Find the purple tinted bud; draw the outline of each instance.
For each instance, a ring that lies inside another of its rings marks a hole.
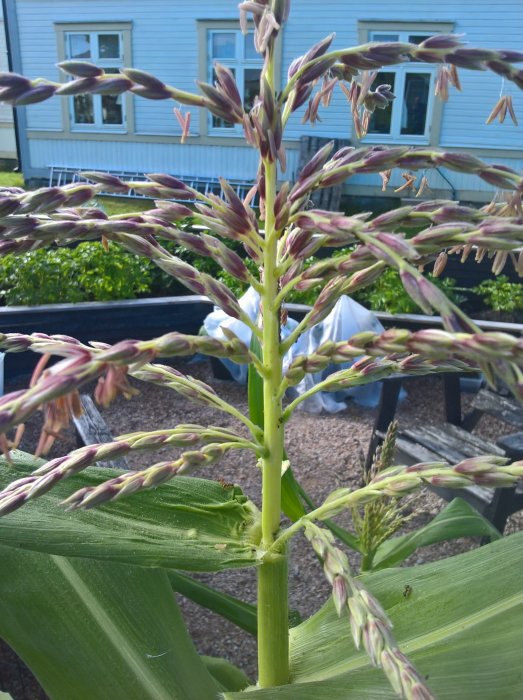
[[[299,80],[301,84],[306,84],[312,82],[324,74],[336,61],[336,57],[332,57],[321,60],[316,63],[305,69]]]
[[[0,87],[5,88],[12,87],[18,85],[29,87],[31,82],[26,78],[16,73],[6,72],[0,72]]]
[[[420,289],[419,281],[408,269],[402,269],[400,272],[400,277],[404,288],[407,293],[423,311],[429,315],[432,314],[432,308],[425,298]]]
[[[17,209],[20,203],[17,199],[14,199],[0,196],[0,216],[6,216]]]
[[[13,100],[13,104],[16,106],[23,106],[38,103],[44,101],[50,97],[55,93],[56,88],[51,85],[39,85],[29,90]]]
[[[511,50],[499,50],[497,53],[501,61],[505,61],[513,63],[519,62],[523,62],[523,52]]]
[[[31,84],[28,80],[24,83],[16,83],[9,87],[3,88],[0,91],[0,101],[6,101],[14,100],[27,92],[31,88]]]
[[[303,58],[303,63],[305,63],[315,59],[325,54],[329,48],[336,34],[332,33],[311,47],[307,52]]]
[[[99,67],[87,61],[80,61],[68,60],[57,64],[63,71],[73,76],[82,78],[95,77],[103,75],[104,71]]]
[[[194,212],[186,206],[180,203],[171,202],[162,200],[159,200],[155,203],[158,208],[157,210],[153,210],[152,214],[165,219],[168,221],[176,221],[193,216]]]
[[[120,72],[135,83],[136,83],[152,90],[165,90],[165,86],[164,83],[154,76],[144,71],[132,68],[120,69]]]
[[[187,188],[185,184],[179,179],[169,175],[165,174],[158,174],[154,173],[152,174],[148,174],[145,176],[154,182],[159,184],[165,187],[173,189],[186,190]]]
[[[446,153],[441,156],[442,164],[450,169],[468,173],[472,173],[476,172],[484,166],[483,162],[479,159],[471,155],[463,153]]]
[[[110,77],[99,79],[96,86],[90,90],[91,93],[104,95],[118,94],[122,93],[128,90],[132,87],[132,81],[127,78],[122,76],[123,77]]]
[[[171,94],[167,88],[163,87],[154,89],[141,86],[135,86],[131,88],[132,92],[137,95],[143,97],[147,99],[158,100],[162,100],[171,98]]]
[[[56,91],[56,95],[69,96],[81,94],[91,91],[97,84],[97,79],[93,77],[91,78],[82,78],[64,83]]]
[[[450,49],[455,48],[461,45],[461,41],[462,35],[450,34],[442,34],[440,35],[435,35],[423,41],[419,46],[423,49]]]
[[[116,176],[109,173],[105,173],[93,171],[86,171],[80,173],[84,178],[103,185],[108,191],[118,193],[127,193],[128,187],[125,183]]]

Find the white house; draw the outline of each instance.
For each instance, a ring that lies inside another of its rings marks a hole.
[[[254,98],[261,62],[253,47],[252,35],[244,37],[240,31],[235,0],[5,0],[14,70],[28,76],[66,80],[54,64],[66,58],[87,59],[116,72],[122,66],[139,67],[180,88],[194,91],[196,79],[211,81],[213,61],[218,60],[233,69],[246,102]],[[225,177],[250,181],[255,171],[256,153],[244,141],[239,129],[193,109],[191,135],[183,146],[180,142],[180,127],[173,114],[173,102],[158,102],[127,95],[123,97],[97,96],[52,99],[38,105],[18,109],[23,170],[26,178],[48,178],[50,166],[145,173],[162,171],[181,176]],[[434,97],[435,66],[414,62],[382,70],[379,81],[392,84],[396,97],[391,109],[377,114],[363,143],[430,145],[450,150],[466,150],[488,161],[523,169],[523,95],[510,83],[502,84],[501,78],[484,72],[460,71],[463,92],[453,91],[447,104]],[[494,3],[489,0],[435,0],[399,1],[295,0],[280,45],[279,75],[282,83],[291,60],[332,31],[336,31],[335,48],[375,40],[406,40],[418,42],[435,33],[461,33],[472,46],[523,49],[523,3],[519,0]],[[309,135],[358,141],[352,131],[347,101],[340,89],[315,127],[301,125],[301,111],[292,118],[285,136],[291,178],[298,168],[300,137]],[[443,170],[430,174],[430,183],[435,195],[454,195],[462,200],[485,200],[492,196],[492,188],[486,183],[458,173]],[[517,127],[508,119],[502,124],[485,125],[486,118],[501,93],[512,95],[521,126]],[[377,175],[362,175],[349,181],[352,195],[377,194],[382,186]]]
[[[17,156],[16,143],[13,119],[13,109],[8,105],[4,104],[0,104],[0,161],[6,162],[10,164],[16,162]],[[8,71],[8,64],[7,49],[4,18],[2,5],[0,3],[0,72]]]

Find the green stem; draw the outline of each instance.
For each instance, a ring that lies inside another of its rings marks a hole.
[[[287,587],[287,553],[285,548],[281,554],[271,555],[258,569],[258,656],[259,674],[258,685],[263,688],[287,684],[289,680],[288,641],[288,608]]]
[[[280,529],[281,507],[281,473],[284,450],[284,434],[282,418],[282,403],[279,391],[282,378],[282,356],[280,350],[280,328],[279,309],[273,307],[278,291],[277,256],[279,231],[275,228],[274,205],[276,195],[277,177],[276,164],[268,158],[264,161],[266,194],[265,203],[266,210],[263,288],[261,296],[261,306],[263,329],[263,362],[265,373],[263,384],[264,436],[267,455],[262,461],[262,547],[267,550],[273,543]],[[268,556],[258,568],[258,639],[259,687],[270,687],[287,684],[289,680],[287,555],[284,549],[273,556]],[[270,87],[274,90],[274,60],[271,52],[267,58],[265,76]]]
[[[361,571],[364,572],[370,571],[372,569],[373,561],[375,553],[375,549],[371,551],[367,552],[363,555],[361,562]]]

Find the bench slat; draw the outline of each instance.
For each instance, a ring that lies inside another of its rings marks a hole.
[[[90,396],[85,394],[80,397],[83,413],[82,415],[73,419],[79,442],[83,445],[95,444],[112,442],[114,438]],[[105,467],[123,470],[128,470],[129,466],[125,458],[121,457],[111,460],[106,460],[95,464],[100,467]]]

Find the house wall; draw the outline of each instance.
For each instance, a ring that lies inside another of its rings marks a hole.
[[[16,160],[17,157],[12,108],[8,105],[4,104],[0,104],[0,159],[5,160]],[[0,72],[8,71],[8,64],[6,38],[3,14],[3,8],[0,2]]]
[[[238,138],[209,137],[201,133],[198,114],[192,115],[193,135],[185,146],[179,143],[179,127],[172,113],[172,103],[132,98],[134,103],[134,134],[64,134],[63,114],[59,98],[27,108],[30,162],[26,176],[45,176],[49,165],[58,164],[84,168],[105,168],[146,171],[164,170],[181,175],[215,176],[221,173],[231,178],[251,179],[256,155]],[[55,80],[59,78],[55,22],[132,22],[132,64],[184,89],[193,90],[199,71],[197,19],[236,19],[237,0],[200,0],[190,3],[179,0],[69,0],[12,0],[16,5],[23,72],[32,77],[42,76]],[[523,6],[520,0],[504,0],[502,5],[486,0],[419,0],[415,3],[399,0],[392,6],[388,0],[368,0],[364,3],[348,3],[344,0],[323,0],[320,12],[316,0],[295,0],[282,43],[282,82],[290,61],[332,30],[336,29],[335,48],[359,43],[358,20],[385,20],[453,23],[455,33],[464,33],[471,44],[489,47],[523,49]],[[438,145],[451,149],[465,148],[489,160],[523,169],[523,132],[507,121],[502,125],[484,125],[485,119],[499,96],[500,78],[484,73],[460,71],[464,93],[452,92],[451,99],[443,107]],[[351,139],[351,124],[346,101],[340,90],[316,127],[301,125],[301,113],[292,117],[288,130],[289,173],[293,176],[297,168],[299,137],[304,134]],[[490,196],[493,188],[468,176],[444,171],[461,198],[482,198]],[[352,193],[375,191],[379,178],[375,176],[359,176],[350,181]],[[513,95],[516,111],[523,122],[523,94],[508,83],[504,93]],[[438,194],[449,194],[449,184],[436,172],[430,182]]]

